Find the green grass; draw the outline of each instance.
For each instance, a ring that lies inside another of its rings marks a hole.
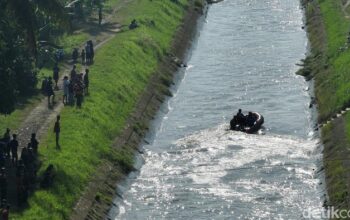
[[[327,188],[329,195],[330,201],[328,201],[328,205],[339,206],[342,208],[347,208],[348,204],[344,203],[347,199],[349,190],[347,181],[348,173],[350,172],[350,168],[348,165],[347,156],[346,156],[350,146],[350,122],[350,114],[345,114],[345,127],[338,127],[343,126],[341,122],[340,124],[331,123],[326,126],[322,129],[322,138],[324,143],[328,146],[325,150],[325,154],[324,165],[326,173],[326,178],[329,182]],[[345,135],[339,134],[335,134],[335,130],[345,130]]]
[[[59,37],[58,41],[57,42],[58,45],[64,48],[65,55],[66,59],[67,57],[70,58],[72,53],[73,48],[80,48],[84,43],[85,42],[90,39],[91,36],[87,33],[83,32],[78,32],[80,33],[71,34],[67,34],[67,33]]]
[[[84,189],[90,178],[103,159],[114,160],[127,167],[132,167],[132,153],[126,148],[120,148],[112,150],[111,146],[115,137],[121,132],[127,119],[148,82],[157,67],[159,60],[170,47],[173,36],[183,17],[184,9],[183,5],[187,4],[187,0],[181,0],[181,5],[176,5],[170,1],[136,0],[130,5],[119,13],[125,15],[124,20],[129,22],[135,17],[142,26],[132,31],[126,31],[117,35],[97,52],[94,65],[90,67],[90,96],[86,97],[81,110],[73,107],[66,107],[61,113],[61,150],[55,150],[53,131],[48,131],[47,137],[42,140],[40,147],[40,157],[44,168],[51,163],[57,167],[58,173],[53,186],[50,190],[38,190],[29,199],[29,207],[21,213],[16,213],[15,217],[19,219],[67,219],[71,212],[72,208]],[[150,20],[155,22],[155,26],[149,25]]]
[[[342,1],[338,0],[318,0],[317,3],[320,7],[321,13],[321,17],[313,13],[317,7],[315,7],[315,1],[308,4],[307,13],[310,24],[308,31],[313,53],[309,67],[313,69],[312,75],[314,76],[315,84],[315,94],[318,101],[319,113],[319,120],[324,122],[329,119],[342,109],[350,106],[350,49],[347,44],[347,39],[350,29],[350,20],[342,10]],[[349,187],[348,186],[348,176],[350,171],[349,164],[347,160],[350,146],[350,114],[348,113],[341,118],[336,120],[322,128],[322,140],[325,145],[324,154],[324,164],[327,182],[327,190],[331,201],[327,201],[327,205],[348,209],[349,204],[347,204]],[[317,22],[318,19],[322,19],[325,28],[326,42],[322,37],[323,30]]]
[[[327,38],[327,49],[326,53],[328,69],[317,74],[315,78],[315,90],[319,103],[319,113],[321,119],[326,119],[344,107],[350,105],[350,89],[350,48],[342,51],[341,48],[346,46],[347,38],[350,28],[350,20],[345,17],[340,4],[341,1],[325,0],[319,2],[323,19],[325,26]]]
[[[346,142],[348,143],[347,148],[349,148],[348,150],[350,150],[350,115],[349,113],[346,113],[345,116],[345,132],[344,130],[347,139]],[[345,147],[344,145],[343,147]]]

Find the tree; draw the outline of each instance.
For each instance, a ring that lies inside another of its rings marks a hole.
[[[13,110],[16,102],[16,97],[21,94],[26,94],[32,90],[36,84],[36,77],[34,69],[33,62],[28,53],[28,50],[23,40],[20,36],[22,34],[22,30],[17,28],[15,22],[8,20],[0,20],[0,113],[10,114]],[[2,12],[1,8],[0,12]]]
[[[2,8],[6,8],[9,18],[14,18],[18,26],[24,30],[25,37],[27,45],[32,55],[36,58],[37,47],[37,43],[36,36],[39,29],[38,25],[37,18],[38,13],[42,13],[54,22],[56,22],[63,27],[69,27],[69,21],[66,15],[63,4],[60,0],[2,0]]]
[[[37,36],[39,31],[38,20],[44,17],[51,21],[63,26],[68,26],[68,20],[65,15],[63,4],[58,0],[0,0],[0,84],[0,113],[10,114],[13,110],[17,101],[17,97],[30,94],[35,88],[37,81],[35,67],[35,62],[37,51]]]

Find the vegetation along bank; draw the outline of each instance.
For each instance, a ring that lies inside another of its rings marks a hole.
[[[350,1],[342,0],[303,0],[302,3],[305,10],[306,18],[306,26],[310,43],[310,54],[303,62],[303,68],[298,72],[309,80],[314,80],[315,98],[311,101],[317,105],[318,113],[318,128],[321,129],[322,139],[324,145],[323,156],[323,166],[319,172],[325,172],[327,195],[324,202],[325,207],[333,206],[337,209],[345,209],[350,210],[350,120],[349,110],[350,110],[350,14]]]

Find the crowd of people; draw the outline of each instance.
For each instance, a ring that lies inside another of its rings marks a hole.
[[[89,69],[85,69],[85,73],[77,73],[75,64],[73,67],[70,73],[70,77],[66,76],[64,76],[63,81],[63,104],[68,105],[75,105],[75,103],[78,108],[81,108],[84,95],[88,95],[89,81]]]
[[[11,134],[11,131],[8,127],[2,138],[0,136],[0,207],[1,205],[0,216],[3,219],[8,219],[10,207],[8,195],[10,196],[8,192],[11,187],[16,191],[17,198],[17,205],[20,206],[26,202],[30,191],[39,186],[45,188],[52,185],[55,174],[54,166],[51,163],[40,178],[37,177],[37,172],[39,168],[39,164],[37,158],[39,142],[36,138],[36,134],[32,133],[27,145],[19,144],[17,133]],[[73,52],[73,61],[74,63],[69,76],[64,76],[62,85],[63,95],[62,101],[64,105],[75,105],[79,108],[81,108],[84,96],[89,94],[89,69],[85,68],[85,73],[78,73],[75,64],[78,58],[79,51],[76,48]],[[48,98],[48,106],[50,107],[55,104],[55,91],[59,90],[59,85],[60,69],[57,62],[55,63],[52,72],[52,76],[44,78],[42,82],[42,91]],[[94,53],[92,40],[86,42],[85,48],[81,50],[81,56],[82,64],[91,64],[93,61]],[[60,127],[60,116],[58,116],[53,129],[56,136],[56,148],[60,149],[59,141]],[[15,189],[11,186],[12,182],[16,183]]]
[[[88,95],[89,83],[89,69],[85,68],[85,73],[78,73],[76,69],[76,65],[74,64],[69,77],[64,75],[63,82],[63,101],[62,99],[64,105],[75,105],[79,108],[81,108],[84,96]],[[41,89],[43,93],[47,96],[48,106],[51,107],[55,104],[55,91],[59,90],[58,84],[59,78],[59,74],[60,70],[56,62],[53,68],[53,75],[49,77],[45,77],[42,82]],[[85,49],[82,49],[81,54],[82,64],[91,64],[93,61],[94,53],[93,44],[91,40],[86,42]],[[73,62],[75,63],[78,58],[79,50],[75,48],[73,51]]]
[[[26,202],[30,190],[34,189],[35,185],[37,181],[37,176],[38,164],[36,159],[38,150],[39,143],[36,138],[36,134],[32,133],[30,139],[26,145],[20,149],[20,155],[18,155],[18,152],[20,144],[18,140],[17,134],[11,134],[11,130],[7,128],[3,136],[0,140],[0,194],[1,208],[6,209],[8,215],[9,207],[8,197],[9,181],[9,176],[15,176],[15,181],[16,185],[15,188],[17,196],[17,205],[20,206]]]
[[[39,186],[43,188],[46,188],[52,185],[55,174],[55,170],[53,165],[49,164],[41,177],[36,176],[39,168],[39,164],[37,159],[39,142],[38,141],[35,133],[32,133],[30,139],[27,144],[20,149],[20,155],[18,155],[20,143],[19,142],[16,133],[11,134],[11,130],[7,128],[2,138],[0,138],[0,215],[2,219],[8,219],[10,208],[10,201],[17,200],[17,206],[21,206],[26,203],[30,192]],[[13,194],[8,195],[11,188],[16,192],[17,198],[10,198]],[[11,186],[12,183],[15,183],[15,186]],[[58,144],[58,139],[56,139],[56,140]]]
[[[86,64],[88,65],[93,63],[94,55],[94,49],[92,40],[88,40],[90,41],[87,41],[84,47],[81,51],[80,55],[81,59],[81,63],[84,65]],[[79,50],[78,48],[74,48],[72,53],[72,57],[73,63],[77,63],[79,56]]]

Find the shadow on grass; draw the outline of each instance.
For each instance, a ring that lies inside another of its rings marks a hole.
[[[34,208],[29,204],[31,203],[41,205],[43,205],[45,209],[55,210],[55,215],[60,215],[64,217],[64,219],[68,218],[67,214],[64,209],[68,207],[61,206],[61,204],[67,204],[74,203],[72,195],[76,195],[76,191],[81,190],[77,187],[79,184],[74,182],[77,180],[65,172],[59,167],[55,166],[55,172],[52,185],[48,187],[44,188],[40,186],[40,182],[42,181],[43,177],[43,173],[38,175],[36,183],[34,190],[31,191],[28,196],[28,200],[20,206],[14,206],[13,210],[16,214],[20,216],[29,209]],[[40,197],[42,198],[42,194],[47,194],[47,201],[40,199],[40,200],[35,196],[36,192],[41,193]],[[55,198],[59,198],[60,201],[51,200],[49,195],[54,195]],[[61,207],[59,210],[54,207]]]
[[[81,31],[88,34],[93,37],[95,37],[103,33],[111,34],[115,34],[117,31],[121,26],[119,23],[109,23],[109,22],[99,25],[94,22],[87,22],[86,25],[86,27]]]

